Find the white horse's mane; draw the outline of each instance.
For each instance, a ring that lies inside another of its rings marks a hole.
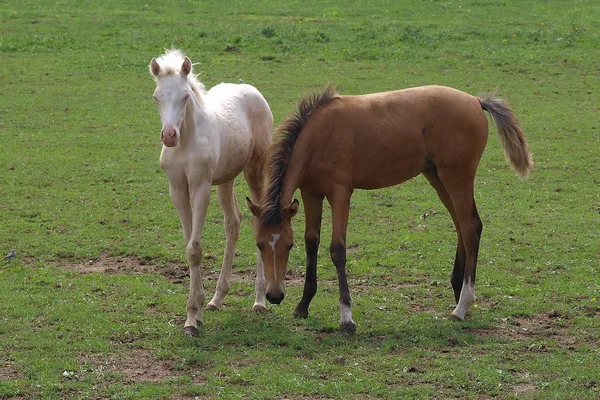
[[[167,49],[163,55],[156,59],[161,68],[160,74],[158,78],[169,75],[180,74],[181,72],[181,67],[185,59],[185,54],[179,49]],[[193,73],[193,63],[192,68],[188,76],[188,82],[196,94],[199,98],[207,92],[204,84],[200,82],[196,74]]]

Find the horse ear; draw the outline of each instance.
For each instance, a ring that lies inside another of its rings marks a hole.
[[[160,72],[160,66],[156,60],[156,58],[152,58],[152,59],[149,66],[150,72],[153,76],[158,77],[158,76]]]
[[[289,211],[290,219],[296,215],[299,209],[299,201],[296,199],[294,199],[292,203],[287,208],[288,213]]]
[[[181,71],[182,75],[186,76],[191,72],[192,68],[192,64],[190,59],[186,56],[182,64]]]
[[[246,203],[248,208],[254,216],[259,217],[262,211],[262,208],[251,201],[249,197],[246,197]]]

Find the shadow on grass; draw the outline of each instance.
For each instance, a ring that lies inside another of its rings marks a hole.
[[[250,355],[259,358],[271,355],[280,358],[295,358],[318,359],[324,357],[334,360],[347,354],[390,354],[424,348],[440,350],[481,344],[494,339],[473,334],[469,329],[484,328],[488,325],[474,321],[458,322],[441,319],[436,320],[427,315],[404,316],[395,323],[386,320],[374,326],[360,325],[355,335],[340,334],[338,325],[332,320],[321,320],[318,314],[304,319],[296,319],[272,311],[262,314],[233,310],[223,310],[204,320],[210,320],[210,323],[202,327],[197,338],[184,337],[181,331],[170,337],[169,344],[164,347],[176,361],[176,368],[205,367],[213,366],[227,359],[231,362],[241,359],[246,359]]]

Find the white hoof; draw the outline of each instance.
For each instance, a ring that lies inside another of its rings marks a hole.
[[[264,304],[256,303],[253,306],[252,310],[255,312],[263,313],[267,312],[267,309],[265,305]]]
[[[464,321],[466,313],[463,311],[458,309],[458,306],[451,314],[451,318],[458,321]]]
[[[222,307],[222,305],[214,303],[213,300],[206,305],[206,310],[213,311],[217,311],[221,309]]]

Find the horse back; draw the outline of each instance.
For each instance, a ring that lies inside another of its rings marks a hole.
[[[259,91],[253,86],[246,84],[222,83],[213,87],[206,93],[205,100],[216,116],[216,127],[219,133],[219,159],[215,174],[215,181],[219,182],[227,178],[233,173],[237,174],[246,167],[248,163],[264,157],[267,149],[271,143],[273,124],[273,117],[268,103]]]
[[[440,86],[426,86],[402,90],[355,96],[340,96],[329,102],[311,118],[315,129],[324,132],[318,145],[312,147],[323,155],[317,158],[330,160],[331,169],[345,168],[350,172],[342,176],[352,180],[353,187],[369,189],[391,186],[407,180],[421,173],[424,169],[433,165],[443,168],[460,168],[474,174],[487,140],[487,120],[476,97],[452,88]]]

